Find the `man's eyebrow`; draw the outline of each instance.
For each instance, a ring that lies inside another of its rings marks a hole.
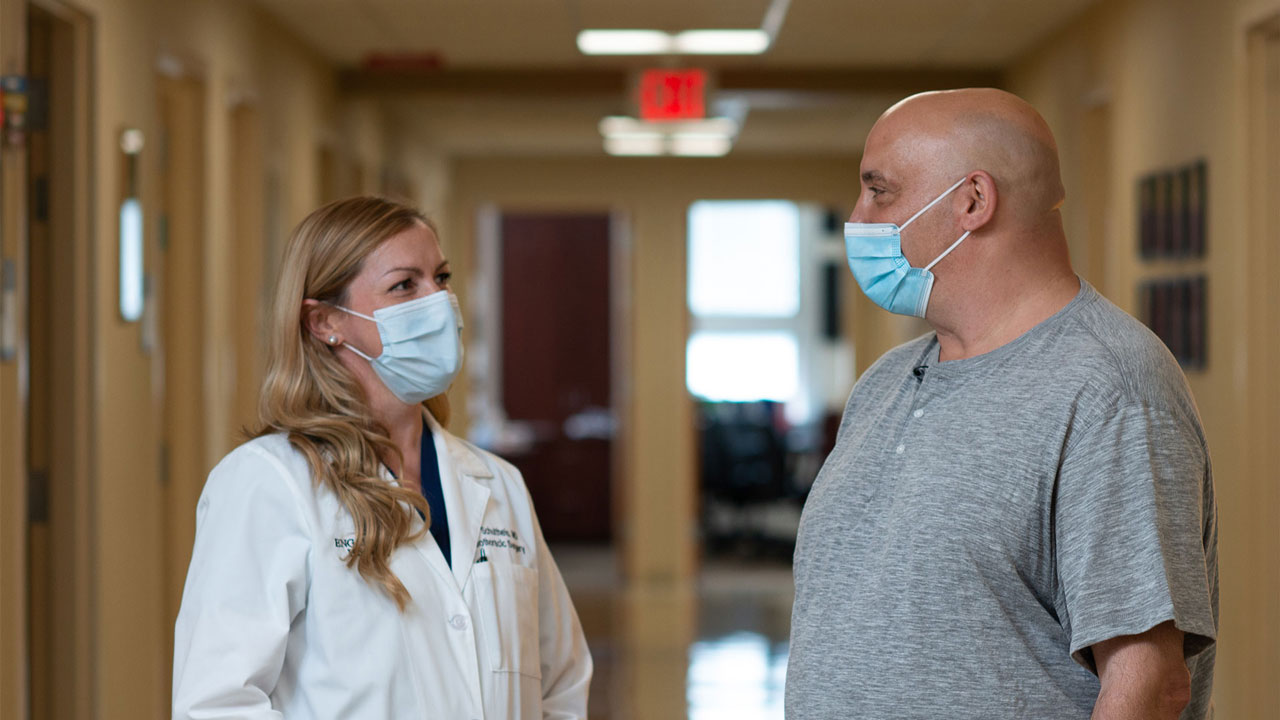
[[[879,170],[871,170],[862,173],[861,178],[864,183],[868,183],[879,182],[883,183],[887,180]]]

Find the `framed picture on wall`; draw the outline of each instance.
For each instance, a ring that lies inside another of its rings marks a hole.
[[[1141,320],[1156,334],[1185,369],[1200,370],[1207,366],[1207,282],[1203,273],[1199,275],[1151,279],[1139,287],[1139,308]]]
[[[1175,169],[1148,174],[1138,180],[1138,243],[1140,256],[1144,259],[1170,258],[1175,259],[1204,257],[1206,244],[1207,165],[1201,160]]]

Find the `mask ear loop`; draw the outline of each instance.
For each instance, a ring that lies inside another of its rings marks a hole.
[[[329,306],[354,316],[358,317],[377,323],[379,322],[375,318],[344,307],[331,302],[321,300],[320,302],[322,302]]]
[[[374,318],[369,316],[330,302],[320,300],[329,306],[347,313],[354,316],[368,320],[376,324],[379,322]],[[369,362],[373,363],[373,358],[364,353],[352,345],[344,341],[341,345],[359,356]]]
[[[971,231],[966,231],[963,235],[950,246],[940,255],[934,260],[922,269],[927,272],[940,261],[949,254],[971,234]]]
[[[919,211],[900,227],[900,230],[908,226],[924,213],[938,203],[963,184],[967,180],[967,176],[958,181]],[[971,231],[966,231],[963,235],[950,246],[945,251],[922,269],[928,271],[949,254],[962,242],[969,236]]]
[[[344,341],[342,346],[356,354],[368,362],[372,363],[374,359],[364,353],[354,346]]]
[[[900,226],[900,229],[904,229],[924,213],[946,197],[952,192],[963,184],[967,180],[967,176],[962,178],[910,218],[907,222]]]

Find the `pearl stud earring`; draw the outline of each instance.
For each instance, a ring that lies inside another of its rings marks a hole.
[[[331,345],[336,345],[337,341],[337,340],[336,336],[332,335],[331,334],[328,338],[328,343]]]

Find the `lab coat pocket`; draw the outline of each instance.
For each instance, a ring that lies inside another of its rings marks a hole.
[[[541,677],[539,641],[538,574],[534,568],[491,561],[476,564],[473,576],[480,620],[483,624],[484,641],[492,669],[501,672],[513,672],[536,677]]]

